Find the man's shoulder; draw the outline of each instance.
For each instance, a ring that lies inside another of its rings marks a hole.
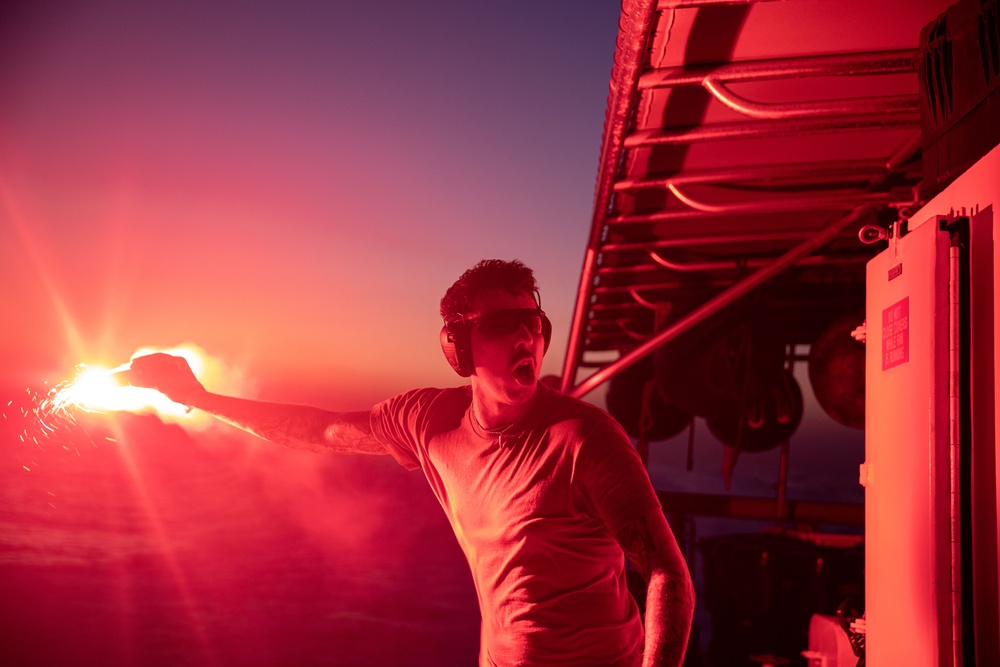
[[[399,394],[393,398],[406,397],[421,397],[426,399],[445,398],[445,399],[460,400],[464,397],[471,399],[471,387],[467,385],[462,386],[441,388],[435,387],[423,387],[410,389]]]
[[[412,389],[401,393],[387,400],[382,404],[391,409],[402,409],[437,410],[449,408],[465,410],[471,402],[471,390],[469,386],[440,388],[429,387]]]
[[[580,422],[590,429],[602,427],[615,430],[619,428],[617,422],[606,411],[595,405],[574,397],[562,393],[552,388],[542,387],[546,411],[557,421],[571,420]]]

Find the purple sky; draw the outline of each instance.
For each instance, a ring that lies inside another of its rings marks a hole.
[[[0,249],[4,299],[0,361],[13,373],[49,373],[81,362],[121,364],[139,347],[194,342],[215,356],[245,368],[268,391],[293,398],[367,401],[418,384],[456,384],[437,348],[437,302],[448,285],[466,268],[482,257],[519,258],[536,269],[556,332],[544,372],[560,373],[590,216],[619,9],[618,3],[547,2],[539,3],[388,2],[236,3],[155,2],[29,3],[5,8],[0,27]]]

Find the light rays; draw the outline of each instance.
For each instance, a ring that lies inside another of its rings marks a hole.
[[[120,465],[124,474],[112,493],[95,500],[93,510],[102,511],[100,502],[107,502],[107,508],[134,507],[147,519],[130,528],[137,533],[128,535],[148,545],[149,553],[159,560],[171,583],[187,630],[199,651],[199,663],[211,667],[221,664],[204,601],[200,599],[189,575],[188,554],[179,548],[176,531],[162,510],[163,500],[149,481],[149,461],[156,461],[156,449],[177,436],[170,436],[155,420],[129,419],[127,415],[133,413],[155,414],[163,422],[197,423],[197,414],[171,401],[157,391],[128,385],[128,362],[117,366],[79,364],[72,378],[59,383],[44,393],[27,390],[27,399],[6,401],[0,416],[13,427],[18,417],[24,426],[13,446],[13,454],[22,469],[48,487],[59,489],[61,484],[90,484],[88,479],[69,480],[58,470],[63,451],[87,459],[89,446],[100,448],[112,447],[114,456],[94,459]],[[156,352],[163,352],[184,357],[196,372],[205,377],[214,378],[222,366],[197,346],[188,344],[168,349],[143,348],[133,353],[132,358]],[[126,558],[111,544],[93,547],[105,550],[109,559]],[[123,594],[118,601],[125,609],[143,604],[143,600],[129,598]],[[54,513],[72,516],[73,508],[53,507]],[[93,469],[84,465],[73,469],[78,473]],[[122,560],[123,572],[127,572],[126,560]]]
[[[43,427],[50,432],[75,421],[77,413],[104,413],[115,412],[154,413],[164,420],[198,426],[210,423],[210,418],[172,401],[156,390],[129,385],[129,362],[112,368],[98,365],[79,364],[74,378],[60,383],[51,389],[38,403],[35,413]],[[184,358],[197,376],[205,380],[225,383],[223,365],[192,343],[167,349],[147,347],[139,349],[132,355],[131,359],[153,353],[166,353]]]

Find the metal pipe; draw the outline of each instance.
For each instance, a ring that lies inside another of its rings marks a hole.
[[[777,509],[776,499],[761,497],[687,493],[656,491],[662,506],[672,513],[692,515],[770,521],[775,517]],[[864,526],[864,504],[798,500],[786,500],[786,517],[790,523],[808,524],[813,523],[858,526]],[[861,541],[860,534],[857,539]]]
[[[615,321],[621,333],[636,341],[643,341],[648,339],[648,335],[634,331],[627,326],[624,320],[619,320]]]
[[[656,302],[650,301],[642,297],[635,288],[630,288],[629,292],[635,302],[644,307],[648,309],[653,310],[657,309],[660,305]]]
[[[815,236],[794,247],[767,266],[763,267],[704,303],[644,343],[636,347],[590,376],[570,390],[564,387],[564,392],[578,398],[587,394],[603,382],[694,326],[718,310],[728,305],[837,237],[841,231],[871,209],[867,207],[858,207],[821,231]]]
[[[679,9],[726,5],[737,5],[756,4],[760,2],[776,1],[774,0],[658,0],[657,8],[661,10],[670,9]]]
[[[780,119],[877,113],[919,112],[919,97],[915,95],[902,95],[866,98],[849,98],[787,103],[770,103],[756,102],[735,93],[723,83],[714,77],[707,77],[702,82],[703,87],[725,106],[744,115],[761,119]]]
[[[788,438],[782,441],[780,448],[779,469],[778,483],[777,481],[776,520],[780,526],[786,520],[788,475],[790,444]]]
[[[921,149],[922,143],[922,132],[918,130],[910,135],[910,136],[886,161],[885,165],[886,171],[890,173],[897,171],[912,158]]]
[[[656,0],[623,0],[619,38],[616,44],[613,73],[598,168],[600,178],[595,191],[595,200],[590,234],[584,260],[563,368],[562,388],[565,392],[573,383],[578,361],[582,355],[582,335],[594,273],[598,263],[599,249],[605,229],[604,219],[610,211],[613,198],[613,183],[619,171],[621,158],[624,152],[624,140],[629,127],[634,109],[633,102],[646,52],[655,24]]]
[[[777,204],[772,208],[767,207],[767,202],[762,202],[758,205],[748,205],[743,208],[723,211],[701,211],[682,209],[655,213],[626,215],[608,219],[608,226],[620,226],[636,224],[684,222],[746,214],[775,213],[786,213],[802,210],[825,211],[835,211],[843,207],[832,205],[809,207],[795,208],[790,205],[781,205]],[[861,205],[885,205],[893,208],[899,205],[909,205],[911,201],[900,202],[897,197],[890,196],[891,193],[880,193],[873,197],[859,197],[860,201],[851,201],[844,208]]]
[[[746,181],[762,182],[776,180],[786,183],[820,182],[847,177],[864,178],[879,175],[886,171],[886,161],[881,159],[788,163],[769,165],[753,165],[742,167],[730,167],[717,169],[693,170],[663,178],[641,179],[624,179],[614,184],[614,191],[628,191],[642,189],[657,189],[666,188],[668,184],[682,185],[708,183],[724,183]]]
[[[687,206],[700,212],[732,214],[781,211],[788,210],[800,211],[822,209],[848,209],[858,205],[873,203],[883,203],[889,199],[889,194],[884,192],[822,192],[807,196],[772,198],[764,200],[718,203],[711,203],[695,198],[676,185],[671,183],[666,187],[677,199]]]
[[[666,145],[684,145],[707,141],[736,140],[807,135],[853,130],[865,130],[892,127],[918,127],[920,122],[919,113],[907,113],[858,115],[846,117],[802,118],[779,121],[768,120],[744,123],[720,123],[707,125],[679,127],[663,130],[659,129],[638,131],[628,136],[623,143],[626,149]]]
[[[719,270],[746,268],[757,268],[767,265],[771,260],[765,258],[747,259],[735,259],[693,262],[679,262],[667,259],[655,252],[649,250],[648,254],[658,265],[673,271],[685,273]],[[804,257],[797,265],[824,265],[862,263],[869,261],[870,256],[861,256],[856,258],[842,257],[833,257],[822,255]]]
[[[741,244],[796,240],[809,237],[815,233],[815,229],[791,231],[712,235],[665,239],[660,239],[656,241],[647,241],[605,244],[602,249],[604,253],[636,250],[645,252],[656,249],[723,244]]]
[[[918,51],[911,49],[872,52],[757,60],[717,65],[683,66],[654,69],[642,75],[638,84],[639,90],[690,85],[700,85],[708,77],[729,82],[756,81],[772,79],[825,76],[875,75],[890,74],[917,73]]]
[[[591,313],[596,319],[591,324],[591,328],[588,333],[588,340],[592,340],[600,328],[607,327],[610,319],[616,316],[621,317],[635,318],[647,313],[664,302],[656,303],[648,299],[641,303],[637,301],[626,301],[617,303],[597,302],[591,306]],[[829,303],[852,303],[846,298],[841,298],[838,302],[837,295],[825,297],[824,302]],[[633,292],[629,292],[630,297]]]
[[[962,639],[962,572],[961,501],[961,396],[960,374],[961,370],[960,347],[960,275],[960,248],[954,244],[949,247],[949,452],[949,515],[951,582],[950,601],[951,605],[952,667],[961,667],[963,662]]]
[[[621,286],[597,286],[593,291],[594,295],[623,293],[624,292],[630,293],[635,289],[643,289],[653,291],[673,290],[682,288],[687,286],[686,284],[678,281],[663,283],[665,282],[647,284],[640,286],[629,285]]]
[[[621,226],[633,224],[661,223],[694,221],[710,218],[726,217],[742,214],[775,213],[785,213],[801,210],[834,211],[842,207],[831,205],[808,207],[804,209],[795,208],[788,205],[776,205],[772,208],[766,208],[766,201],[760,204],[748,205],[738,210],[714,211],[702,211],[682,209],[645,214],[636,214],[614,217],[607,220],[608,226]],[[893,208],[900,206],[909,206],[914,203],[912,198],[901,201],[890,193],[878,193],[873,197],[859,197],[860,201],[848,202],[852,205],[884,205]]]

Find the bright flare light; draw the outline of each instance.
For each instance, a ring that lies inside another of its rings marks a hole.
[[[110,369],[98,366],[89,366],[81,364],[77,369],[76,377],[55,387],[41,403],[38,410],[39,416],[51,417],[57,414],[64,417],[73,409],[94,413],[121,411],[138,412],[154,412],[163,417],[177,421],[191,419],[192,413],[187,407],[174,402],[156,390],[128,385],[126,380],[129,364]],[[217,362],[212,362],[202,350],[191,344],[180,347],[168,349],[141,348],[131,358],[161,352],[185,358],[196,375],[203,379],[208,370],[218,366]]]
[[[78,369],[76,378],[64,386],[58,387],[49,400],[52,409],[63,410],[75,408],[88,412],[99,412],[125,411],[136,412],[153,411],[165,415],[183,416],[186,412],[185,408],[171,401],[155,390],[124,385],[119,382],[119,372],[127,370],[128,365],[110,370],[101,367],[81,365]]]

